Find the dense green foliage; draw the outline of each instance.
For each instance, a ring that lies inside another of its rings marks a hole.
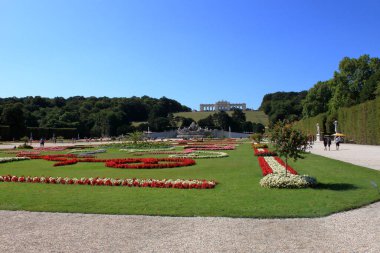
[[[174,113],[174,118],[180,117],[178,118],[180,119],[184,118],[188,119],[191,119],[190,123],[193,121],[197,122],[202,119],[206,118],[211,115],[212,115],[216,112],[213,111],[195,111],[191,112],[186,112]],[[263,111],[253,110],[246,110],[242,112],[244,112],[246,119],[246,121],[249,121],[255,123],[260,123],[264,125],[264,126],[268,126],[268,117]],[[232,116],[233,111],[226,111],[226,113],[230,116]],[[189,126],[189,124],[185,124],[182,126]],[[181,125],[179,124],[178,123],[177,127]]]
[[[265,95],[260,107],[269,117],[271,123],[275,123],[276,121],[285,119],[291,121],[314,117],[322,113],[328,113],[328,118],[336,118],[340,108],[349,107],[366,101],[375,99],[380,93],[380,59],[375,57],[372,58],[368,55],[364,55],[357,58],[344,57],[340,62],[338,71],[335,71],[332,78],[326,81],[318,81],[312,88],[307,91],[297,92],[278,92]]]
[[[310,89],[303,103],[303,114],[304,118],[313,117],[321,113],[336,114],[340,108],[347,107],[375,99],[380,86],[380,59],[376,57],[372,58],[368,55],[363,55],[356,59],[347,57],[343,58],[339,64],[339,70],[335,72],[332,78],[324,82],[319,82]]]
[[[198,159],[196,165],[182,168],[138,170],[108,168],[102,163],[79,163],[74,165],[58,167],[53,167],[53,162],[41,160],[22,161],[0,164],[0,175],[13,174],[17,175],[87,177],[138,178],[153,178],[214,179],[219,182],[215,189],[199,190],[163,189],[70,185],[33,184],[13,183],[0,183],[0,209],[59,212],[125,214],[182,216],[217,216],[240,217],[317,217],[362,206],[380,200],[380,196],[370,183],[371,179],[380,185],[380,172],[314,155],[308,154],[306,159],[291,164],[299,173],[315,176],[320,184],[317,188],[299,189],[270,189],[262,188],[259,184],[262,174],[257,159],[254,155],[250,144],[241,144],[236,150],[228,151],[229,157],[221,159]],[[97,156],[105,158],[126,157],[128,153],[110,149],[106,152]],[[10,156],[1,153],[0,156]]]
[[[246,117],[244,112],[240,109],[234,108],[231,116],[224,111],[217,112],[213,114],[206,117],[206,118],[198,120],[198,125],[202,127],[207,127],[213,129],[219,129],[228,131],[230,127],[232,131],[239,132],[257,132],[262,133],[266,130],[264,124],[246,121]]]
[[[259,109],[265,112],[269,116],[269,120],[271,124],[275,123],[279,120],[286,120],[293,121],[301,119],[302,111],[303,110],[301,101],[305,98],[307,93],[305,90],[301,92],[278,92],[265,95]]]
[[[55,128],[76,128],[81,137],[102,136],[114,136],[123,134],[136,130],[131,126],[130,122],[135,121],[148,121],[151,129],[159,131],[171,127],[168,115],[175,112],[190,111],[188,107],[182,105],[176,101],[163,97],[159,99],[152,98],[147,96],[126,98],[90,97],[86,98],[81,96],[71,97],[66,99],[61,97],[56,97],[52,99],[37,96],[20,98],[13,97],[9,98],[0,98],[0,124],[9,126],[10,131],[9,135],[13,138],[19,138],[27,134],[26,127]],[[52,136],[43,136],[49,138]]]

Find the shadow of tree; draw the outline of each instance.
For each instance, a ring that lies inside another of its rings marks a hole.
[[[358,189],[358,187],[352,184],[342,183],[318,183],[314,188],[314,189],[319,190],[328,190],[339,191],[354,190]]]

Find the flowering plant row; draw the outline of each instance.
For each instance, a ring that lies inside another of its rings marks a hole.
[[[178,151],[160,151],[144,152],[135,153],[132,155],[136,156],[140,156],[150,154],[158,155],[162,154],[175,155],[179,154],[177,155],[187,154],[193,152],[193,150],[189,149],[185,149],[187,150],[180,151],[176,152]]]
[[[166,151],[173,150],[176,148],[172,147],[168,147],[170,148],[157,148],[153,149],[155,148],[145,149],[120,149],[120,151],[126,151],[130,153],[141,152],[150,152],[155,151],[153,152],[160,151]]]
[[[124,159],[111,159],[106,162],[105,166],[110,167],[116,168],[139,169],[165,168],[170,168],[188,166],[194,165],[195,161],[191,159],[185,158],[128,158]]]
[[[100,149],[96,150],[73,150],[67,153],[70,154],[77,154],[79,156],[85,156],[94,155],[100,153],[104,153],[107,151],[104,149]]]
[[[1,157],[0,159],[0,163],[4,163],[16,161],[26,160],[30,160],[30,158],[28,157]]]
[[[264,148],[258,148],[256,149],[255,147],[254,151],[254,155],[257,156],[277,156],[277,153],[275,152],[269,151],[268,149]]]
[[[60,184],[92,185],[93,186],[117,186],[140,187],[163,188],[192,189],[209,189],[214,188],[217,183],[216,181],[200,180],[197,179],[193,180],[188,180],[178,179],[174,180],[170,179],[164,179],[160,180],[156,179],[131,179],[95,178],[85,178],[53,177],[38,177],[22,176],[7,175],[3,176],[0,176],[0,182],[8,182],[31,183]]]
[[[73,154],[57,154],[55,155],[33,156],[29,156],[29,158],[34,159],[42,159],[50,161],[58,161],[52,166],[62,166],[75,164],[79,162],[105,162],[105,166],[110,167],[117,168],[140,169],[165,168],[169,168],[195,165],[195,161],[191,159],[179,158],[136,158],[114,159],[108,159],[84,158],[80,158]]]
[[[193,152],[185,154],[181,154],[169,155],[169,157],[173,157],[190,158],[200,159],[205,158],[219,158],[228,157],[228,154],[224,152],[203,151],[202,151],[193,151]]]
[[[260,166],[263,165],[264,165],[265,169],[268,165],[272,172],[273,173],[280,173],[285,172],[285,165],[281,159],[282,158],[277,157],[268,156],[264,157],[259,157],[259,159],[262,158],[261,160],[262,162],[259,161]],[[290,173],[295,175],[298,174],[295,170],[288,165],[287,167],[287,171]],[[264,170],[262,166],[263,174],[264,176]]]
[[[233,150],[235,149],[235,145],[192,145],[194,146],[190,145],[184,147],[185,149],[200,150]]]

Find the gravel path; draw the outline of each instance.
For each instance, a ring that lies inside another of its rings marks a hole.
[[[330,151],[325,151],[324,147],[322,142],[316,142],[311,151],[312,153],[327,157],[338,160],[343,161],[357,165],[366,167],[377,170],[380,170],[380,146],[370,145],[366,145],[348,144],[342,143],[339,150],[337,151],[334,144],[331,146]]]
[[[328,252],[380,252],[380,201],[366,207],[321,218],[305,219],[255,219],[196,217],[165,217],[83,214],[41,213],[18,211],[0,211],[0,252],[152,252]],[[322,143],[317,143],[312,150],[313,153],[371,168],[380,170],[380,147],[348,144],[343,144],[340,151],[324,151]]]
[[[362,208],[321,218],[307,219],[278,219],[206,218],[199,217],[189,218],[112,215],[42,213],[19,211],[0,211],[1,234],[0,239],[0,252],[148,252],[316,252],[380,252],[380,202]]]

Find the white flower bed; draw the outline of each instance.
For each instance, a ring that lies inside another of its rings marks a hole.
[[[1,157],[0,159],[0,163],[4,163],[16,161],[26,160],[30,160],[30,158],[28,157]]]
[[[281,164],[273,157],[263,157],[273,171],[273,173],[267,175],[260,180],[260,186],[268,188],[304,188],[313,186],[317,183],[316,179],[310,176],[306,175],[294,175],[288,171],[285,175],[285,166]]]
[[[274,174],[275,173],[283,173],[285,170],[285,166],[281,165],[278,161],[276,161],[274,157],[270,156],[266,156],[268,157],[264,157],[264,158],[270,167],[272,168]]]
[[[120,151],[125,151],[130,153],[139,152],[149,152],[164,151],[173,150],[176,148],[174,147],[168,147],[170,148],[165,148],[149,149],[120,149]]]
[[[193,158],[197,159],[210,158],[217,158],[228,157],[228,154],[224,152],[206,151],[194,151],[191,153],[183,154],[179,154],[169,155],[169,157],[176,158]]]
[[[70,154],[78,154],[80,156],[92,155],[100,153],[104,153],[107,151],[104,149],[100,149],[96,150],[73,150],[67,153]]]
[[[304,188],[312,186],[316,184],[317,183],[316,179],[307,175],[296,175],[288,173],[287,174],[286,176],[284,172],[280,173],[272,173],[267,175],[260,180],[260,184],[262,187],[271,188]]]

